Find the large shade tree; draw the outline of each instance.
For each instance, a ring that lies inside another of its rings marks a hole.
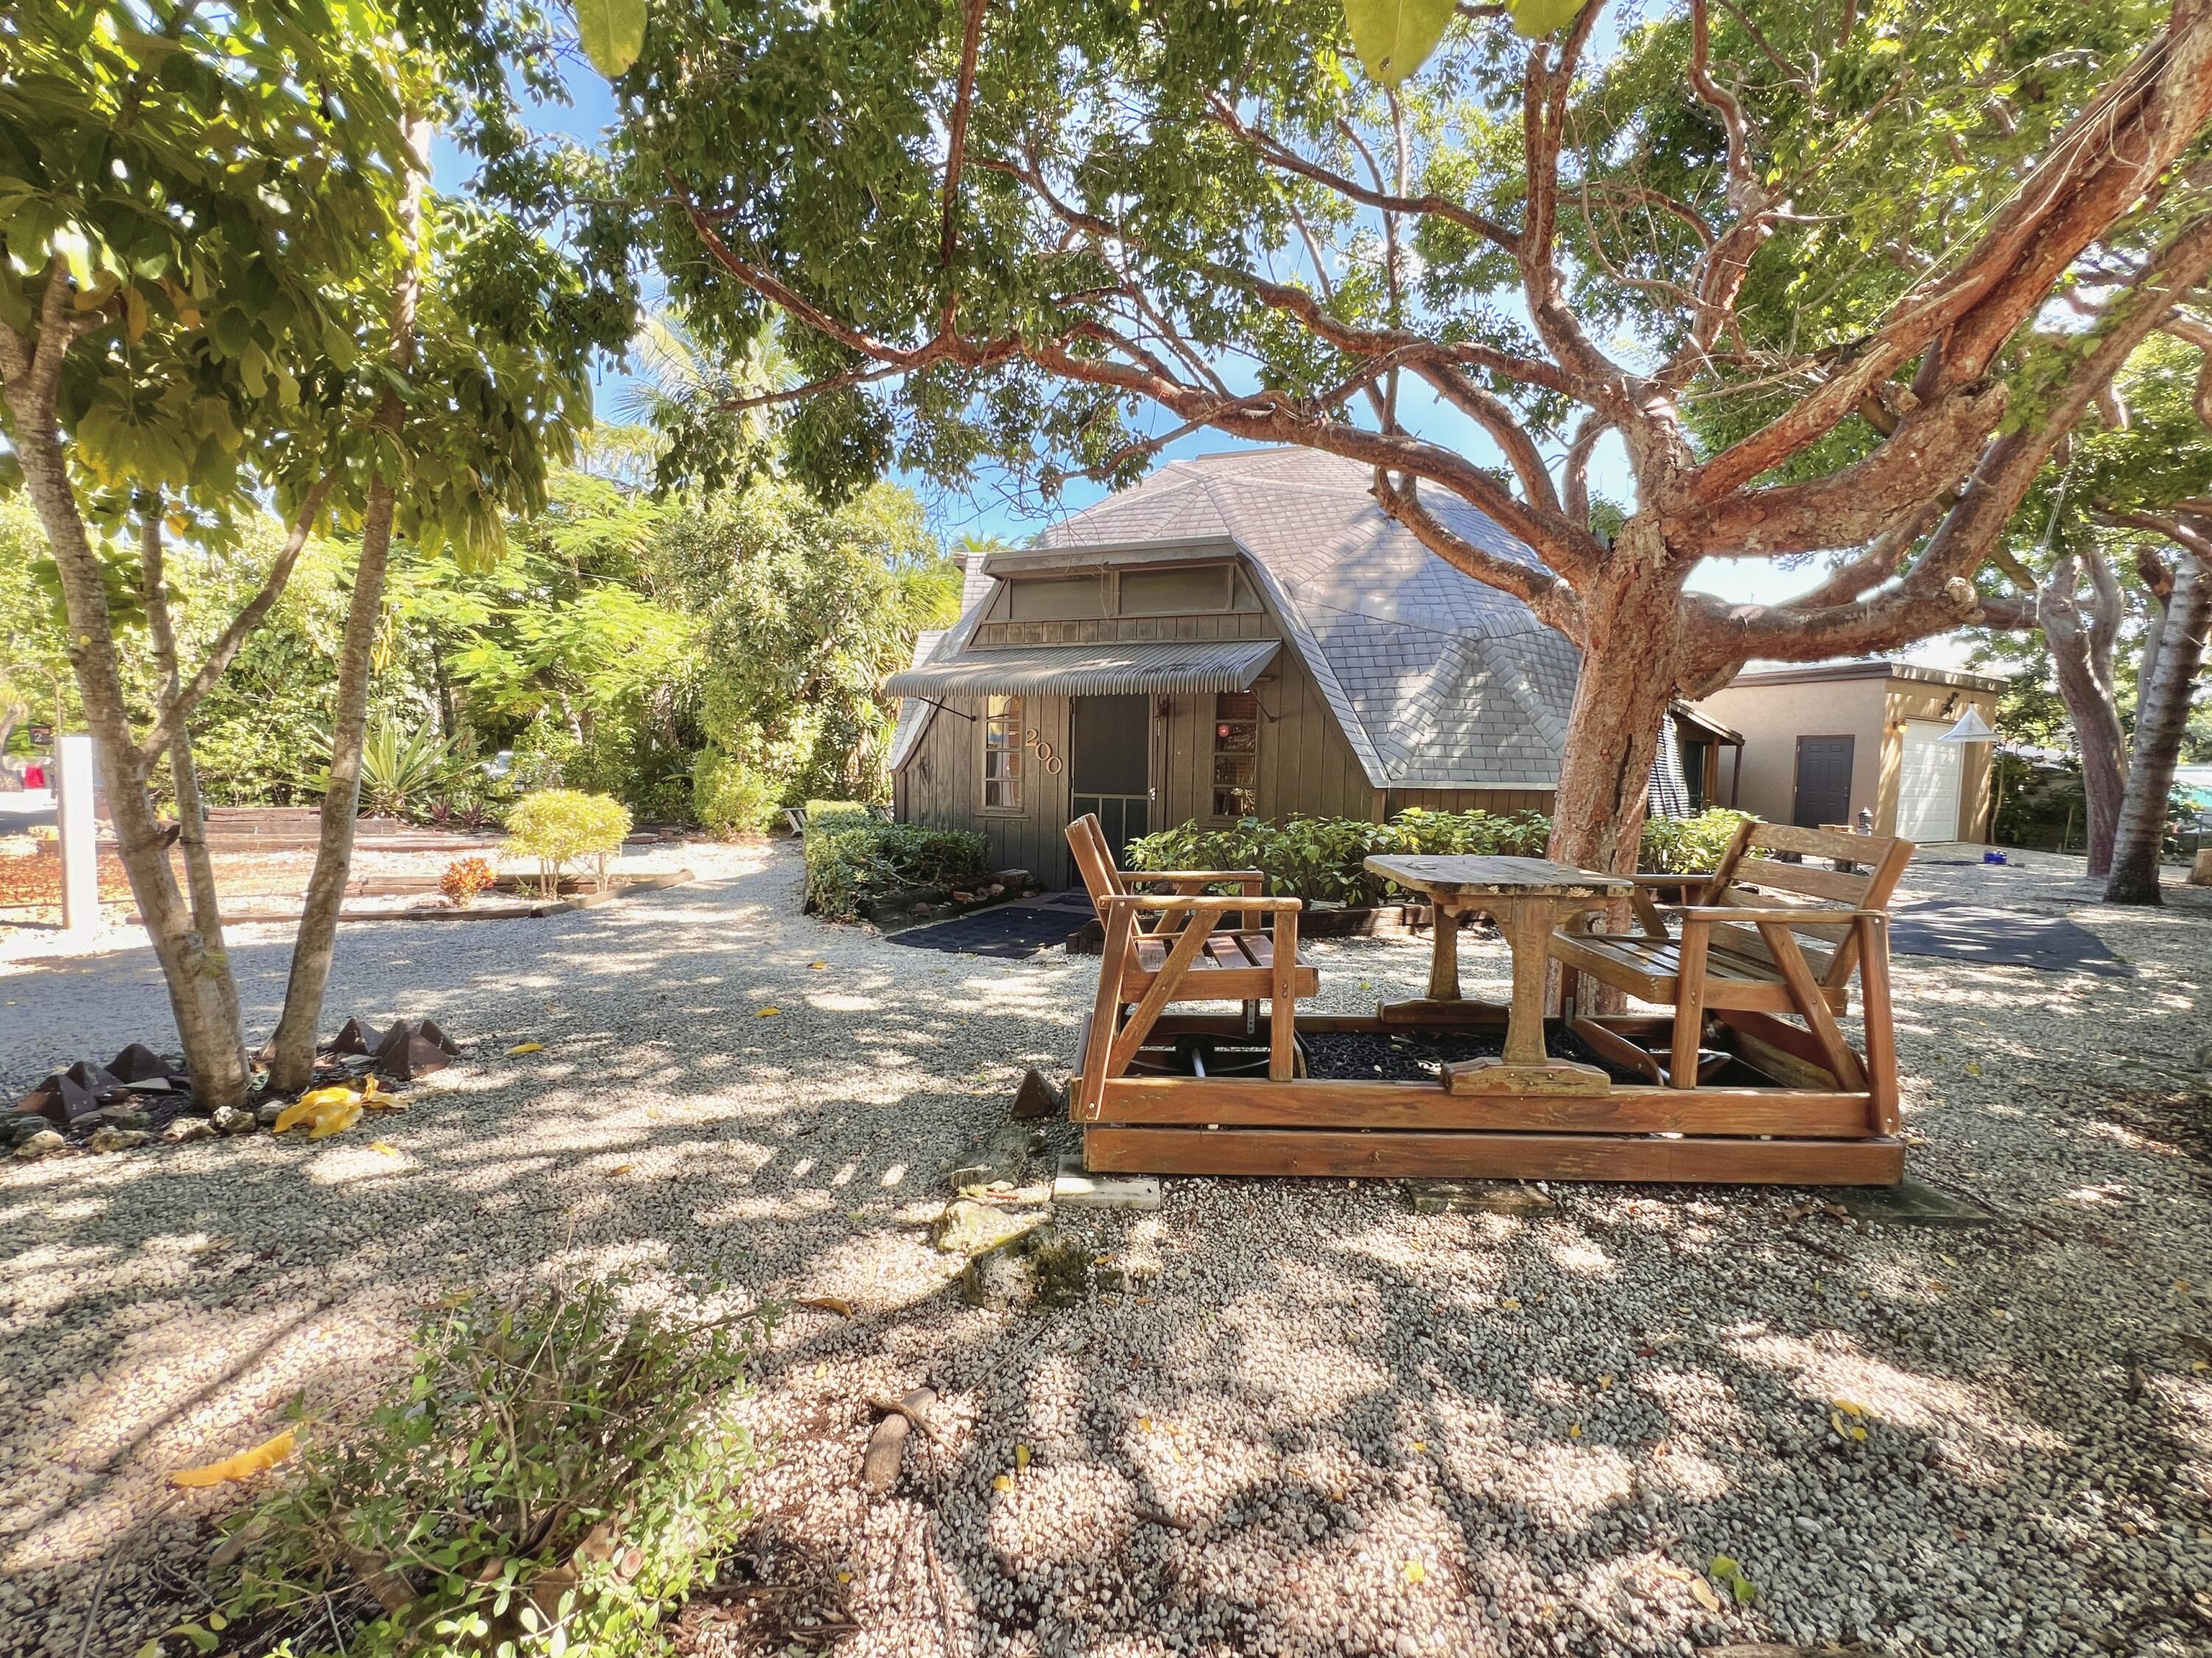
[[[667,0],[617,89],[625,117],[615,143],[694,333],[736,350],[775,314],[800,372],[787,441],[796,476],[835,488],[895,461],[948,477],[997,461],[1052,484],[1074,471],[1126,482],[1172,438],[1195,428],[1320,448],[1372,466],[1377,501],[1454,566],[1522,598],[1584,652],[1557,799],[1555,853],[1622,868],[1634,857],[1644,781],[1669,698],[1711,688],[1753,657],[1802,659],[1890,648],[1977,616],[1976,575],[2057,440],[2162,314],[2212,266],[2212,220],[2190,164],[2212,107],[2212,0],[2052,10],[2021,1],[1687,6],[1623,24],[1594,0],[1550,34],[1523,39],[1495,6],[1458,7],[1429,66],[1352,67],[1334,0],[812,5],[779,0],[743,10]],[[1686,590],[1702,562],[1840,554],[1790,603],[1732,605]],[[1468,501],[1525,542],[1537,559],[1509,557],[1453,534],[1435,501]],[[1593,460],[1611,453],[1634,497],[1615,527],[1592,512]],[[2094,258],[2118,275],[2081,290],[2087,317],[2052,326],[2045,309]]]

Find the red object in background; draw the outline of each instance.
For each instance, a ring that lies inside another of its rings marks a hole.
[[[41,789],[46,786],[45,772],[42,765],[33,763],[26,767],[24,776],[24,785],[27,789]]]

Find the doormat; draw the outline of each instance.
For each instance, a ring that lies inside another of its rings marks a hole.
[[[1026,958],[1066,942],[1071,926],[1068,910],[1025,903],[1005,905],[935,923],[903,929],[884,938],[888,944],[942,952],[1016,959]]]
[[[1930,901],[1897,912],[1891,926],[1892,947],[1898,953],[1942,957],[1990,965],[2021,965],[2049,971],[2081,971],[2106,976],[2130,976],[2136,969],[2113,955],[2094,934],[2065,917],[1953,902]]]

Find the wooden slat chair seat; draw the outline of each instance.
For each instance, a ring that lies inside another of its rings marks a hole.
[[[1097,817],[1089,813],[1067,826],[1066,835],[1080,873],[1106,931],[1097,999],[1085,1043],[1075,1114],[1096,1114],[1106,1078],[1124,1072],[1166,1005],[1177,1002],[1224,1000],[1270,1004],[1270,1076],[1286,1080],[1293,1074],[1295,1002],[1318,994],[1318,970],[1297,956],[1297,923],[1302,901],[1264,896],[1265,877],[1258,871],[1123,872],[1118,868]],[[1214,895],[1208,889],[1233,884],[1240,890],[1234,896]],[[1273,927],[1252,925],[1262,914],[1273,917]],[[1165,886],[1165,895],[1137,890]]]
[[[1552,953],[1563,968],[1562,997],[1571,1022],[1582,975],[1650,1003],[1674,1007],[1676,1020],[1665,1080],[1678,1089],[1695,1086],[1705,1014],[1723,1011],[1793,1016],[1803,1020],[1825,1066],[1846,1087],[1867,1086],[1894,1103],[1894,1056],[1887,985],[1887,904],[1915,847],[1907,841],[1753,822],[1742,824],[1710,876],[1638,876],[1633,905],[1641,931],[1626,934],[1594,931],[1596,915],[1583,916],[1553,937]],[[1848,1011],[1850,979],[1859,980],[1868,1048],[1863,1060],[1844,1041],[1836,1017]],[[1689,903],[1656,904],[1650,890],[1686,886]],[[1834,868],[1785,860],[1778,853],[1830,859]]]

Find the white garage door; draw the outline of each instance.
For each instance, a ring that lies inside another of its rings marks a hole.
[[[1947,722],[1912,720],[1904,726],[1896,833],[1904,838],[1923,843],[1957,840],[1964,746],[1940,740],[1950,726]]]

